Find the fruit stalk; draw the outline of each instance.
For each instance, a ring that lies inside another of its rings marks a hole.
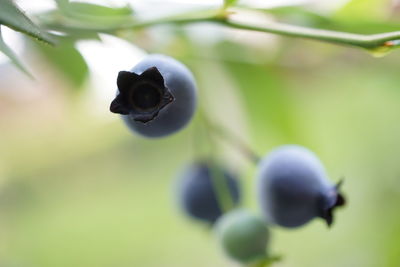
[[[202,112],[202,118],[204,122],[205,126],[212,137],[219,138],[223,139],[229,143],[234,147],[247,159],[255,164],[258,164],[260,157],[245,143],[236,136],[235,136],[230,132],[224,128],[217,124],[213,122]]]

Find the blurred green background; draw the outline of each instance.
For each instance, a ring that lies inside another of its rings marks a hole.
[[[70,46],[70,54],[62,50],[64,59],[57,61],[58,53],[49,61],[42,49],[27,38],[21,55],[37,79],[31,80],[5,62],[0,68],[0,266],[42,267],[181,266],[237,266],[224,257],[209,229],[184,217],[177,208],[173,187],[178,172],[203,152],[194,147],[200,126],[198,115],[186,129],[170,137],[154,140],[140,138],[128,131],[118,117],[108,112],[108,106],[117,87],[111,86],[103,92],[96,86],[103,76],[114,82],[117,72],[98,71],[93,63],[93,48],[84,45]],[[301,228],[293,230],[274,228],[271,252],[283,255],[283,260],[273,266],[289,267],[332,266],[351,267],[400,267],[400,166],[399,162],[400,140],[400,80],[399,69],[400,53],[395,51],[383,58],[376,58],[366,51],[309,41],[196,25],[185,27],[160,26],[131,33],[126,49],[134,51],[128,56],[129,65],[113,65],[116,70],[132,67],[146,51],[171,55],[187,64],[195,74],[199,85],[201,106],[220,124],[244,140],[260,155],[265,155],[276,146],[289,143],[304,145],[316,152],[324,163],[333,182],[345,177],[343,189],[349,204],[336,212],[336,223],[329,230],[321,220],[315,220]],[[341,1],[341,7],[329,5],[329,21],[294,10],[272,13],[279,18],[292,23],[360,32],[383,32],[397,28],[394,1]],[[222,141],[216,150],[221,161],[240,173],[245,192],[244,206],[258,212],[254,189],[255,167],[233,148]],[[102,54],[97,54],[96,64],[112,65],[117,48],[115,39]]]

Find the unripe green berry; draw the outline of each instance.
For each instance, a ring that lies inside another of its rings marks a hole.
[[[269,241],[269,231],[263,220],[245,210],[236,210],[226,214],[217,221],[216,229],[218,238],[221,245],[226,254],[233,259],[243,263],[249,263],[261,259],[266,258],[267,254],[267,249]]]

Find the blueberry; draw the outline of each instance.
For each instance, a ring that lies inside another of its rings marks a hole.
[[[333,221],[333,211],[336,207],[344,205],[344,198],[339,192],[340,183],[335,186],[328,181],[326,173],[322,164],[314,153],[303,147],[295,145],[286,145],[278,148],[260,161],[257,187],[259,200],[263,213],[270,222],[285,227],[298,227],[305,224],[315,217],[323,218],[330,227]]]
[[[184,171],[178,182],[178,199],[183,210],[186,214],[195,219],[213,224],[223,213],[223,209],[221,207],[220,199],[216,193],[217,188],[215,187],[216,183],[224,188],[227,196],[231,197],[229,200],[234,206],[238,204],[240,197],[239,186],[237,178],[220,166],[209,162],[197,162],[187,167]]]
[[[248,263],[267,258],[267,249],[270,237],[269,231],[264,221],[260,218],[244,210],[235,210],[224,215],[217,221],[216,228],[219,241],[226,254],[233,259],[243,263]]]
[[[183,128],[190,121],[194,114],[197,102],[197,91],[194,77],[187,67],[173,58],[162,55],[154,54],[146,57],[142,60],[129,71],[123,71],[119,72],[117,80],[118,90],[116,98],[112,101],[110,108],[111,112],[121,114],[123,120],[132,131],[146,137],[160,137],[169,135]]]

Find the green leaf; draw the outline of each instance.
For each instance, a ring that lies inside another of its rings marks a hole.
[[[334,18],[347,19],[353,21],[357,21],[358,19],[379,20],[383,20],[387,18],[388,12],[388,8],[390,5],[390,0],[353,0],[348,2],[345,6],[337,11]]]
[[[17,5],[11,0],[0,0],[0,23],[9,27],[15,30],[23,33],[33,37],[46,43],[53,44],[54,42],[50,36],[39,27],[33,23]]]
[[[300,6],[288,6],[286,7],[280,7],[268,9],[262,9],[262,11],[275,16],[279,19],[287,23],[331,30],[359,33],[370,34],[384,32],[397,31],[400,26],[398,22],[392,21],[385,21],[382,19],[375,19],[368,16],[361,18],[355,20],[352,16],[359,13],[362,9],[357,11],[353,10],[349,16],[345,15],[348,11],[345,11],[351,6],[344,8],[332,17],[328,15],[323,15]]]
[[[267,255],[263,258],[261,258],[252,263],[248,264],[248,266],[246,267],[269,267],[273,265],[273,264],[278,262],[282,260],[282,257],[279,255]]]
[[[28,70],[27,70],[19,59],[18,57],[4,41],[2,37],[1,30],[1,26],[0,29],[0,51],[10,59],[14,65],[20,69],[23,72],[32,78],[34,78],[33,77]]]
[[[117,8],[113,8],[105,6],[79,2],[69,2],[71,3],[59,5],[60,8],[41,14],[40,18],[43,24],[52,29],[64,32],[68,34],[73,34],[71,31],[91,32],[105,31],[108,29],[114,29],[123,25],[133,23],[133,10],[128,6]]]
[[[226,7],[231,6],[237,3],[239,1],[237,0],[224,0],[224,6]]]
[[[55,0],[55,1],[59,8],[62,8],[69,4],[69,0]]]
[[[75,21],[75,23],[79,23],[83,25],[94,25],[98,26],[103,25],[118,25],[125,22],[130,21],[132,18],[133,10],[129,6],[117,8],[113,8],[94,4],[78,2],[72,2],[67,5],[63,6],[60,11],[65,17]]]
[[[286,6],[282,7],[279,7],[262,10],[267,13],[272,14],[280,18],[287,19],[298,20],[315,24],[322,24],[331,23],[331,20],[327,17],[323,15],[317,13],[300,6]]]
[[[298,135],[294,123],[294,116],[295,112],[294,107],[284,85],[283,78],[276,69],[262,65],[234,62],[225,62],[225,65],[231,76],[240,90],[242,97],[251,121],[250,125],[253,127],[254,139],[258,141],[263,140],[265,131],[274,132],[283,138],[282,142],[294,141],[298,139]],[[259,123],[261,121],[264,123]]]
[[[113,8],[105,6],[87,3],[79,2],[73,2],[68,4],[64,10],[65,11],[72,16],[96,17],[104,17],[109,18],[107,17],[124,16],[128,16],[132,15],[133,11],[129,6],[122,7],[118,8]]]
[[[54,67],[63,76],[76,88],[80,88],[84,82],[88,74],[88,67],[84,59],[78,50],[75,48],[73,43],[67,40],[66,41],[60,42],[60,44],[55,47],[50,46],[42,44],[37,44],[36,46],[43,55]]]

